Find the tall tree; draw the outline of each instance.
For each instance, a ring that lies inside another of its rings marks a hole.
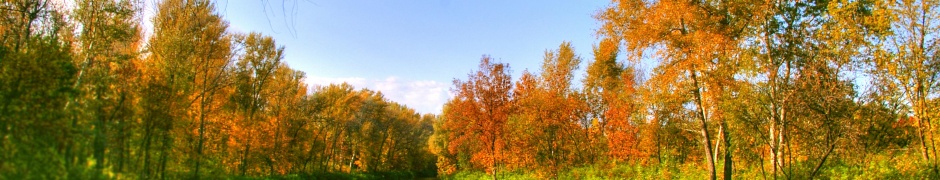
[[[583,141],[578,141],[585,139],[586,134],[582,125],[582,119],[579,115],[586,110],[583,101],[570,86],[570,81],[580,60],[574,53],[569,43],[562,43],[558,50],[547,51],[544,58],[541,77],[525,71],[513,90],[513,100],[514,110],[507,126],[507,138],[514,146],[507,148],[515,155],[508,158],[510,167],[529,168],[536,170],[541,177],[555,178],[559,171],[583,158],[579,157]]]
[[[621,40],[631,58],[643,58],[646,51],[654,51],[660,61],[651,78],[664,83],[660,85],[688,87],[697,114],[695,118],[699,121],[710,178],[717,179],[715,166],[718,147],[712,149],[714,130],[708,126],[717,120],[720,142],[724,144],[724,179],[731,179],[732,166],[729,135],[723,131],[727,125],[726,119],[718,105],[723,101],[722,96],[733,83],[733,78],[737,71],[734,54],[748,24],[752,21],[751,9],[753,2],[702,1],[649,1],[637,0],[635,1],[614,1],[611,6],[601,12],[597,17],[603,23],[602,28],[598,30],[601,36]]]
[[[218,113],[219,107],[216,102],[224,97],[221,90],[229,84],[228,72],[231,64],[231,41],[227,31],[228,24],[215,12],[213,4],[208,1],[192,1],[172,0],[160,2],[154,19],[154,33],[149,41],[148,49],[151,53],[149,63],[154,69],[151,85],[167,97],[150,99],[160,101],[164,108],[150,109],[166,115],[163,131],[177,130],[180,140],[185,146],[175,146],[170,143],[176,140],[168,135],[177,133],[163,132],[163,151],[176,148],[190,148],[183,153],[190,158],[184,163],[192,165],[191,173],[193,178],[199,178],[201,167],[205,158],[207,132],[214,132],[218,121],[212,118],[211,114]],[[160,163],[161,177],[166,177],[163,173],[169,161],[166,151],[162,153]]]
[[[557,50],[545,52],[540,76],[527,78],[523,77],[520,86],[531,86],[526,80],[537,79],[535,87],[527,87],[513,93],[520,102],[526,102],[515,106],[521,109],[519,113],[531,114],[526,119],[531,122],[525,127],[534,127],[539,130],[532,133],[532,137],[527,140],[532,144],[535,162],[542,165],[548,177],[555,177],[560,170],[581,160],[591,158],[590,154],[586,155],[579,151],[585,146],[583,139],[587,139],[586,129],[589,125],[583,116],[587,110],[587,107],[578,91],[571,87],[571,83],[574,77],[574,71],[578,69],[581,59],[568,42],[563,42]]]
[[[242,175],[246,175],[246,170],[249,165],[250,151],[252,147],[252,142],[259,139],[252,136],[258,133],[259,122],[264,122],[267,113],[263,110],[270,108],[262,108],[274,104],[269,102],[270,98],[278,91],[273,88],[275,84],[271,83],[275,78],[275,73],[281,65],[281,61],[283,58],[283,47],[277,47],[273,39],[262,35],[258,33],[251,33],[246,36],[238,36],[237,41],[241,44],[243,49],[239,56],[234,69],[234,93],[230,98],[230,102],[234,104],[235,110],[239,117],[243,117],[238,125],[241,131],[237,131],[239,143],[243,150],[240,156],[240,166],[239,170]],[[283,86],[292,87],[296,87],[285,84]]]
[[[455,132],[449,128],[445,124],[448,120],[439,117],[433,124],[433,132],[428,141],[429,151],[436,156],[435,166],[438,174],[445,175],[450,175],[454,173],[458,170],[458,160],[457,153],[453,153],[450,149],[450,137]],[[449,103],[444,105],[442,114],[448,114],[451,107]]]
[[[472,162],[477,165],[485,167],[495,180],[497,169],[504,158],[505,149],[508,144],[505,139],[504,126],[511,111],[512,89],[511,78],[508,65],[494,62],[489,56],[482,56],[478,71],[468,74],[468,81],[454,80],[454,92],[456,96],[450,101],[449,106],[453,110],[444,115],[451,130],[460,131],[450,138],[450,149],[465,143],[479,143],[480,149],[472,149]]]
[[[620,51],[619,40],[614,37],[608,37],[601,40],[599,44],[595,46],[593,51],[595,59],[590,62],[586,70],[586,76],[583,80],[584,90],[591,108],[590,118],[595,119],[600,122],[602,132],[607,122],[604,113],[609,108],[609,102],[607,102],[610,96],[617,94],[622,85],[619,80],[621,74],[625,69],[623,63],[618,62],[617,55]]]
[[[268,139],[265,147],[261,150],[268,152],[261,157],[267,166],[268,175],[286,174],[295,164],[291,163],[290,159],[293,154],[289,154],[290,145],[296,141],[295,136],[290,131],[299,123],[304,121],[301,110],[302,105],[301,103],[307,92],[306,85],[303,83],[304,73],[290,68],[285,63],[281,63],[274,73],[274,78],[268,91],[271,91],[268,96],[270,104],[265,106],[270,110],[271,118],[266,122],[267,126],[267,132],[263,134],[262,139]]]
[[[893,21],[890,26],[894,33],[888,36],[884,46],[884,53],[872,62],[875,69],[872,74],[879,80],[878,84],[902,93],[901,102],[910,108],[901,113],[913,117],[916,121],[915,125],[921,153],[925,164],[933,168],[934,173],[938,173],[938,156],[936,148],[936,121],[936,100],[940,87],[940,82],[938,76],[940,72],[940,59],[937,58],[940,53],[940,36],[935,32],[940,31],[940,1],[932,0],[905,0],[901,1],[894,1],[888,4]]]
[[[869,41],[883,33],[886,29],[879,14],[879,3],[866,1],[837,1],[829,2],[821,1],[804,3],[782,2],[774,2],[761,5],[753,14],[763,20],[755,26],[752,41],[743,47],[749,50],[741,54],[742,58],[750,61],[747,69],[751,83],[747,93],[757,93],[755,108],[747,111],[745,122],[766,132],[755,132],[767,138],[752,138],[766,143],[772,175],[775,179],[781,174],[789,178],[802,176],[804,174],[793,172],[794,165],[805,164],[814,164],[806,174],[812,178],[826,161],[830,150],[835,149],[837,144],[835,140],[845,138],[842,128],[820,129],[829,123],[843,124],[855,105],[852,99],[856,96],[851,84],[840,75],[860,60],[869,58],[861,51],[873,47]],[[793,156],[810,156],[821,161],[809,163],[797,162]],[[809,148],[793,149],[803,143],[812,143],[824,148]],[[804,130],[831,130],[836,135]],[[817,97],[822,91],[831,96]],[[820,149],[822,153],[815,152]]]
[[[141,43],[139,21],[139,5],[132,1],[78,1],[73,17],[77,23],[81,24],[81,30],[78,38],[80,49],[75,63],[80,67],[73,87],[84,93],[73,101],[75,106],[80,109],[78,118],[92,120],[89,134],[93,134],[93,139],[91,143],[95,160],[95,168],[100,172],[107,166],[116,166],[116,171],[122,171],[128,162],[130,140],[133,124],[131,120],[133,113],[133,102],[135,98],[132,88],[138,75],[135,62],[138,58]]]

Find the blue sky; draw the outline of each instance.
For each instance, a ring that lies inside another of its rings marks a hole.
[[[405,104],[421,113],[440,113],[441,107],[450,97],[453,78],[466,79],[467,74],[476,69],[482,55],[487,54],[501,62],[511,64],[513,78],[519,77],[523,70],[538,71],[546,49],[556,49],[561,42],[570,41],[584,61],[577,77],[582,79],[584,66],[594,57],[591,53],[592,45],[597,42],[594,31],[599,25],[592,15],[609,3],[605,1],[473,1],[425,0],[405,1],[349,1],[327,0],[292,1],[284,3],[280,1],[267,2],[248,0],[230,0],[217,2],[217,10],[230,22],[230,30],[234,32],[259,32],[274,37],[277,43],[286,47],[285,60],[291,67],[306,72],[308,84],[322,84],[347,82],[357,87],[382,91],[388,99]]]

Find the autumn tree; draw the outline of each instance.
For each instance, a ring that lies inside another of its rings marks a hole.
[[[308,91],[303,72],[291,68],[282,61],[284,48],[276,45],[272,38],[255,33],[245,35],[229,33],[225,20],[214,9],[212,1],[167,0],[156,3],[152,34],[143,41],[142,1],[87,1],[9,0],[0,2],[0,72],[0,179],[140,179],[221,178],[240,173],[252,176],[298,174],[308,175],[325,172],[362,172],[401,171],[424,172],[435,167],[425,142],[429,139],[436,116],[418,114],[412,109],[384,98],[379,91],[355,90],[348,84]]]
[[[528,158],[519,160],[522,167],[536,167],[547,177],[555,177],[559,171],[578,162],[584,162],[592,156],[583,152],[589,144],[582,141],[588,135],[585,130],[589,126],[583,117],[587,109],[580,92],[571,87],[574,76],[574,71],[578,69],[581,59],[568,42],[563,42],[557,50],[546,51],[543,62],[540,75],[536,76],[527,72],[523,74],[513,91],[515,111],[513,121],[519,121],[506,128],[516,130],[506,130],[513,132],[508,138],[513,139],[512,143],[523,148],[512,153]],[[508,149],[516,149],[515,145]]]
[[[624,72],[625,68],[623,63],[618,61],[617,55],[620,51],[619,46],[619,41],[612,38],[603,38],[598,45],[594,45],[594,60],[590,62],[586,70],[586,75],[582,82],[584,85],[583,90],[589,110],[586,117],[591,121],[591,124],[598,124],[598,127],[590,127],[597,132],[591,131],[591,137],[593,155],[608,151],[596,148],[608,148],[610,145],[606,138],[609,120],[606,116],[606,111],[612,111],[610,108],[611,101],[619,94],[622,87],[620,81],[622,72]]]
[[[541,168],[540,163],[536,161],[537,156],[539,161],[544,162],[546,156],[538,150],[545,149],[545,145],[551,145],[543,143],[546,131],[542,131],[542,127],[537,127],[546,124],[541,121],[547,111],[542,110],[544,105],[547,103],[544,99],[544,88],[540,87],[540,81],[537,76],[525,70],[521,76],[515,83],[513,90],[513,100],[514,110],[507,121],[506,127],[507,141],[514,144],[506,150],[514,156],[507,157],[507,169],[514,169],[520,168],[531,169]],[[553,133],[558,131],[558,127],[552,130],[547,130]],[[544,171],[545,169],[537,169]]]
[[[644,142],[648,143],[654,141],[653,136],[641,136],[641,131],[647,131],[651,130],[642,128],[648,124],[640,115],[641,109],[639,101],[640,97],[636,87],[639,81],[635,67],[629,67],[622,70],[618,80],[621,87],[615,88],[611,88],[612,94],[607,95],[605,101],[608,105],[607,110],[603,112],[607,122],[606,129],[608,155],[613,159],[620,161],[629,160],[639,160],[642,158],[646,158],[643,149],[648,147],[644,147],[639,143]],[[653,125],[651,128],[658,128]],[[652,144],[645,144],[644,145],[649,146]]]
[[[352,86],[344,83],[339,85],[332,85],[324,87],[318,91],[315,98],[325,105],[325,109],[321,110],[318,114],[328,128],[327,133],[324,138],[324,145],[320,159],[320,163],[321,171],[335,171],[342,167],[343,162],[342,153],[348,152],[348,147],[344,147],[349,141],[348,139],[350,131],[347,125],[354,125],[355,119],[355,115],[362,103],[361,96],[356,96]]]
[[[467,81],[455,80],[453,92],[457,95],[448,104],[453,110],[443,115],[446,120],[445,125],[449,130],[456,131],[449,139],[450,144],[448,149],[453,152],[460,146],[467,144],[476,144],[477,148],[470,148],[471,160],[475,165],[483,167],[495,178],[497,170],[505,158],[505,151],[507,144],[505,139],[504,126],[511,111],[512,89],[511,78],[509,74],[510,69],[508,65],[494,62],[489,56],[482,56],[478,71],[469,74]]]
[[[641,141],[653,142],[656,138],[650,137],[639,137],[641,126],[645,121],[637,118],[641,111],[639,105],[640,97],[637,87],[640,82],[637,70],[633,65],[625,66],[624,61],[631,63],[636,61],[617,59],[617,55],[620,51],[617,37],[608,37],[601,40],[594,48],[595,59],[591,62],[586,71],[586,76],[583,80],[584,84],[584,89],[590,109],[590,117],[599,125],[597,133],[591,137],[604,142],[594,146],[605,146],[606,152],[611,158],[619,161],[640,158],[641,154],[639,145]]]
[[[450,175],[457,172],[458,170],[464,168],[458,166],[459,162],[458,155],[464,154],[464,148],[450,150],[450,137],[456,131],[446,127],[448,120],[440,118],[433,122],[433,133],[429,138],[427,142],[429,151],[436,156],[435,164],[437,173],[441,175]],[[448,114],[451,107],[449,104],[445,104],[442,114]]]
[[[893,33],[886,37],[880,57],[874,58],[871,63],[874,67],[873,74],[879,85],[892,91],[899,92],[897,100],[908,108],[900,109],[900,114],[909,116],[913,118],[918,140],[917,144],[925,164],[930,166],[937,173],[938,165],[936,145],[937,140],[935,127],[936,111],[936,99],[940,85],[937,80],[940,73],[940,59],[936,59],[940,48],[937,32],[940,28],[938,8],[940,8],[940,2],[933,0],[923,0],[919,1],[894,1],[887,4],[892,20],[890,26]]]
[[[283,56],[283,47],[277,47],[273,39],[257,33],[251,33],[245,36],[240,36],[235,40],[241,44],[242,49],[240,53],[233,72],[234,90],[229,102],[233,104],[233,108],[240,120],[237,124],[238,128],[233,130],[234,140],[239,142],[235,147],[239,147],[241,153],[235,156],[240,157],[238,170],[243,175],[247,173],[251,151],[253,141],[260,139],[252,136],[259,134],[261,125],[268,119],[268,108],[264,108],[276,103],[268,103],[278,90],[273,89],[276,84],[271,83],[275,78],[275,72],[279,70]],[[289,87],[297,87],[289,84],[283,84]]]
[[[620,39],[632,59],[644,58],[644,52],[653,51],[659,61],[659,65],[651,78],[665,86],[679,86],[690,93],[703,139],[705,156],[711,179],[715,179],[717,171],[715,167],[718,150],[724,150],[724,179],[730,179],[732,169],[730,136],[727,132],[727,119],[723,114],[719,105],[723,100],[722,95],[731,91],[737,69],[735,53],[747,26],[752,20],[751,12],[752,2],[709,2],[687,1],[617,1],[596,16],[603,23],[602,28],[598,30],[601,36],[616,39]],[[718,124],[719,143],[724,144],[722,149],[712,147],[714,135],[708,124]]]
[[[163,134],[160,162],[160,171],[165,171],[171,160],[167,151],[176,148],[191,148],[183,152],[190,158],[184,163],[192,165],[192,177],[199,178],[207,146],[214,146],[218,143],[207,145],[207,132],[217,131],[219,119],[213,118],[212,114],[219,113],[219,103],[225,96],[222,91],[230,81],[228,74],[231,58],[230,37],[227,33],[227,23],[215,12],[212,3],[208,1],[165,1],[160,3],[154,21],[154,33],[149,41],[148,49],[150,53],[147,65],[152,68],[149,86],[158,92],[146,94],[158,97],[148,99],[157,105],[147,111],[159,114],[164,117],[151,120],[161,122]],[[159,177],[167,177],[162,172]],[[179,147],[172,143],[181,143]],[[169,135],[180,135],[173,138]]]
[[[853,136],[843,125],[852,123],[849,116],[857,109],[856,94],[852,82],[841,75],[852,69],[861,60],[869,57],[863,50],[873,47],[869,41],[884,33],[885,29],[880,19],[878,3],[853,1],[802,3],[778,2],[758,5],[753,15],[763,20],[753,25],[755,33],[740,55],[748,64],[743,76],[749,81],[749,87],[744,87],[738,98],[751,99],[756,101],[739,100],[754,104],[744,107],[738,106],[735,114],[742,123],[752,129],[738,129],[753,135],[761,134],[767,138],[745,137],[748,141],[766,143],[763,147],[748,147],[756,150],[767,151],[769,164],[773,178],[778,176],[811,178],[817,175],[832,153],[847,143],[841,142]],[[812,157],[809,161],[793,157]],[[801,171],[795,173],[794,167]]]
[[[269,105],[266,105],[266,109],[270,109],[271,119],[266,122],[267,131],[262,134],[262,139],[268,139],[267,143],[262,144],[261,150],[266,153],[262,156],[262,160],[267,166],[268,175],[278,175],[287,174],[296,164],[292,163],[291,159],[300,154],[293,154],[289,152],[290,148],[298,141],[296,126],[301,123],[306,122],[308,117],[303,114],[304,107],[302,103],[307,94],[307,87],[304,82],[305,74],[304,72],[292,69],[282,62],[274,73],[274,77],[268,98]]]
[[[385,102],[383,94],[368,90],[363,90],[353,94],[359,97],[360,105],[353,115],[352,121],[348,123],[346,130],[350,137],[347,141],[349,144],[349,158],[343,162],[343,165],[351,172],[357,169],[363,168],[371,172],[385,167],[381,167],[379,162],[383,161],[382,156],[386,154],[386,150],[391,151],[395,144],[387,143],[393,129],[397,129],[394,124],[394,120],[400,120],[402,114],[394,114],[390,116],[385,116],[390,105]],[[393,108],[391,110],[398,110]]]

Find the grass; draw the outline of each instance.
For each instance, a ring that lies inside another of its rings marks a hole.
[[[917,157],[907,157],[910,155],[873,155],[856,162],[833,161],[827,163],[817,176],[812,179],[940,179],[937,173],[932,173],[931,168],[919,161],[916,161]],[[635,164],[601,165],[590,165],[570,168],[558,173],[557,179],[583,179],[587,180],[600,179],[707,179],[708,173],[705,167],[690,163],[680,164],[642,165]],[[734,179],[773,179],[769,173],[754,166],[740,165],[736,164]],[[538,175],[535,171],[516,170],[514,171],[501,172],[496,175],[500,179],[552,179]],[[454,174],[439,177],[443,179],[493,179],[490,175],[481,171],[461,171]],[[809,172],[795,171],[791,177],[797,179],[808,179]],[[783,174],[779,174],[779,178],[786,178]]]
[[[366,180],[393,179],[417,179],[422,177],[410,172],[384,172],[358,173],[344,173],[326,172],[321,173],[305,174],[293,174],[277,176],[255,177],[235,177],[231,179],[265,179],[288,180],[317,180],[321,179],[328,180]]]

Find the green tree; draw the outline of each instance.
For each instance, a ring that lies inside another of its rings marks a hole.
[[[130,162],[130,145],[134,124],[132,120],[134,113],[133,103],[136,94],[134,92],[135,79],[139,76],[136,63],[141,46],[140,29],[138,19],[139,5],[131,1],[77,1],[73,17],[75,22],[81,25],[78,41],[79,50],[76,60],[79,70],[73,88],[80,90],[81,94],[71,102],[78,109],[76,118],[81,121],[92,120],[88,124],[90,128],[82,129],[83,134],[93,134],[92,142],[88,146],[92,147],[96,170],[101,174],[105,167],[113,166],[113,171],[122,172]]]
[[[72,117],[73,109],[67,107],[69,100],[78,94],[74,86],[77,69],[72,62],[75,56],[71,49],[74,42],[73,35],[61,5],[51,1],[21,0],[0,2],[0,61],[0,117],[0,173],[0,178],[19,179],[40,179],[73,178],[91,168],[85,167],[84,144],[75,143],[83,139],[76,131],[86,126],[78,126],[77,119]]]

